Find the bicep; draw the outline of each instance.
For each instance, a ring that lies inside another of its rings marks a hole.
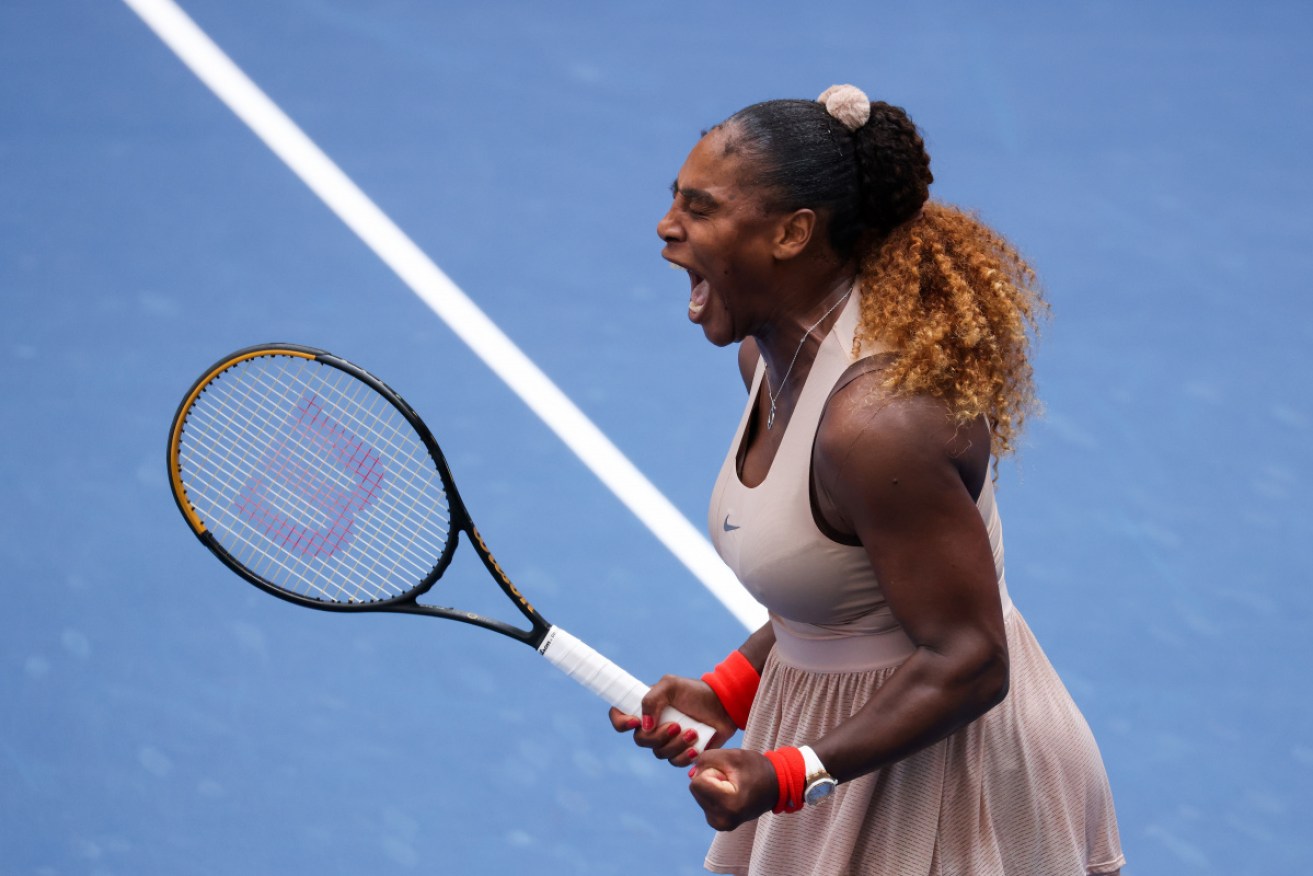
[[[988,535],[950,446],[955,429],[945,426],[943,409],[932,401],[912,400],[889,404],[874,413],[846,410],[826,418],[818,444],[817,473],[866,551],[890,609],[916,645],[940,652],[1006,648],[999,593]]]

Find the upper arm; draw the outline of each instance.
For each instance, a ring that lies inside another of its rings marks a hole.
[[[892,612],[916,645],[944,653],[1006,653],[1000,598],[989,539],[969,485],[972,473],[988,469],[988,430],[982,423],[954,424],[945,406],[935,399],[916,397],[888,399],[879,390],[877,377],[863,377],[846,386],[830,400],[816,438],[816,476],[867,553]]]
[[[750,336],[740,343],[738,351],[738,362],[740,370],[746,389],[750,390],[758,361],[760,356],[756,340]]]

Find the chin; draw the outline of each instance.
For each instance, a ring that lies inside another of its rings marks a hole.
[[[721,348],[729,346],[738,340],[731,331],[722,330],[713,324],[704,322],[696,323],[702,329],[705,339],[714,345]]]

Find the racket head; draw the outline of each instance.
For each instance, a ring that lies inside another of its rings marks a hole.
[[[199,539],[236,573],[271,594],[304,606],[335,611],[416,610],[415,598],[430,588],[450,563],[461,528],[471,528],[442,453],[428,428],[396,392],[364,369],[321,350],[294,344],[269,344],[245,348],[220,359],[189,389],[172,421],[168,447],[169,482],[180,512]]]

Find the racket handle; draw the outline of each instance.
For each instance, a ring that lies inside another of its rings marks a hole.
[[[557,668],[619,710],[630,715],[641,715],[641,700],[650,688],[576,637],[557,626],[551,626],[537,651]],[[698,734],[697,742],[690,745],[701,753],[715,731],[712,727],[688,717],[674,707],[668,707],[661,712],[658,723],[677,723],[683,730],[694,729]]]

